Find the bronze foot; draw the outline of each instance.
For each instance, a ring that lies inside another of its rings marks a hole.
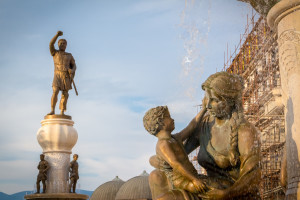
[[[54,115],[55,113],[56,112],[52,111],[51,112],[46,115]]]

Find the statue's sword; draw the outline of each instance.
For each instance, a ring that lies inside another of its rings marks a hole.
[[[68,73],[69,77],[70,78],[74,88],[76,94],[78,97],[78,92],[73,78],[72,77],[70,73]]]
[[[72,79],[73,86],[76,94],[78,97],[78,93],[74,80]]]

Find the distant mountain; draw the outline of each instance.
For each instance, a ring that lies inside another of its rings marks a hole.
[[[12,196],[11,198],[10,195],[8,195],[2,192],[0,192],[0,199],[3,200],[13,200]]]
[[[6,194],[2,192],[0,192],[0,199],[3,200],[24,200],[24,198],[23,197],[27,194],[25,193],[30,194],[33,192],[31,191],[22,191],[24,192],[20,192],[10,195]]]
[[[0,192],[0,200],[24,200],[24,196],[27,194],[31,194],[34,192],[32,191],[21,191],[23,192],[19,192],[11,195],[6,194],[2,192]],[[93,192],[94,191],[82,190],[77,190],[75,191],[79,194],[84,194],[89,196],[90,198],[91,196]]]
[[[10,195],[14,200],[24,200],[24,196],[27,194],[31,194],[34,192],[32,191],[24,191],[20,192]]]

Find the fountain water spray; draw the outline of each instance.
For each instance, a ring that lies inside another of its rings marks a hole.
[[[197,96],[197,92],[200,84],[199,79],[203,70],[204,57],[203,54],[204,48],[203,48],[206,43],[207,38],[210,31],[210,22],[211,4],[211,0],[207,1],[201,0],[202,1],[189,0],[185,0],[185,7],[181,14],[181,20],[180,27],[183,29],[180,38],[183,39],[183,45],[185,53],[183,57],[181,62],[182,70],[181,78],[182,84],[185,89],[185,93],[189,98],[193,99]],[[198,11],[204,10],[203,7],[207,7],[207,13],[202,13]]]

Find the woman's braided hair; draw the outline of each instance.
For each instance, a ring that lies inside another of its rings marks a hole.
[[[202,89],[205,90],[209,89],[214,91],[217,95],[224,99],[232,107],[232,111],[230,121],[229,121],[231,129],[230,140],[230,147],[229,156],[228,156],[231,166],[236,166],[239,160],[238,143],[238,129],[240,125],[244,120],[244,118],[242,102],[243,80],[240,76],[228,73],[229,72],[219,72],[210,76],[202,85]]]

